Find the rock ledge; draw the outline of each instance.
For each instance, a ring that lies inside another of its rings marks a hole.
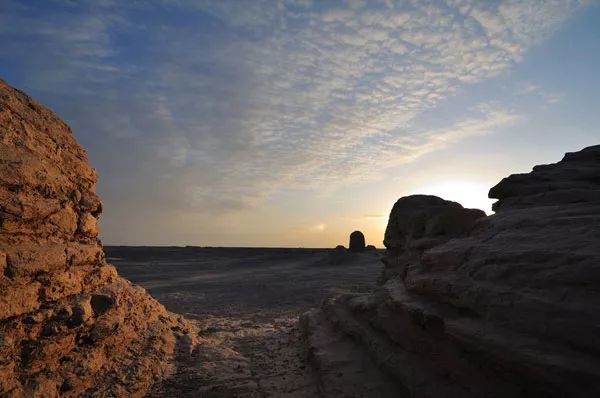
[[[600,289],[600,145],[567,155],[556,164],[535,167],[531,173],[510,176],[491,189],[490,197],[498,199],[495,215],[487,217],[481,211],[464,209],[459,205],[436,197],[418,195],[400,199],[393,208],[385,235],[386,254],[381,284],[374,293],[346,295],[329,300],[320,307],[305,314],[302,319],[306,347],[317,376],[322,396],[439,397],[585,397],[600,395]]]

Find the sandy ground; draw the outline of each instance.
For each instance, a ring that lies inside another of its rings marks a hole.
[[[182,314],[197,323],[202,338],[209,343],[198,346],[191,357],[185,360],[173,376],[156,387],[151,397],[318,397],[317,387],[305,362],[297,321],[299,314],[317,305],[326,298],[348,291],[362,292],[371,290],[382,268],[380,258],[382,250],[349,255],[342,263],[333,266],[329,261],[330,250],[318,249],[194,248],[150,248],[107,247],[106,252],[110,262],[116,265],[121,275],[144,287],[171,311]]]

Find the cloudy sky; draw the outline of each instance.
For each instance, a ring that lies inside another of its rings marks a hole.
[[[431,193],[491,212],[487,190],[506,174],[529,171],[533,165],[555,161],[565,152],[600,143],[600,4],[588,1],[440,0],[431,1],[189,0],[0,0],[0,78],[36,97],[69,123],[101,176],[98,189],[105,202],[101,233],[105,244],[329,247],[346,241],[352,229],[364,230],[368,242],[380,246],[389,211],[396,198],[413,193]]]

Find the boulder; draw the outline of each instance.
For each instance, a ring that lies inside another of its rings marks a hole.
[[[0,397],[78,397],[83,396],[106,397],[142,397],[154,381],[168,374],[173,368],[172,359],[179,341],[194,330],[187,321],[170,313],[144,291],[119,277],[114,267],[107,263],[98,236],[97,220],[103,208],[95,191],[96,173],[89,165],[85,151],[76,142],[69,127],[54,114],[31,98],[0,80]]]
[[[358,231],[355,231],[350,234],[349,241],[349,250],[353,252],[361,252],[365,250],[365,238],[362,232]]]
[[[466,209],[458,203],[446,200],[435,196],[425,195],[412,195],[399,199],[394,205],[390,214],[384,237],[384,243],[386,250],[384,261],[386,267],[382,276],[385,281],[396,275],[404,275],[407,271],[406,267],[412,258],[421,256],[424,251],[428,249],[446,242],[451,239],[466,236],[474,227],[478,221],[485,217],[485,213],[477,209]]]
[[[320,307],[303,315],[302,322],[307,351],[322,386],[322,396],[333,397],[343,392],[344,396],[479,397],[587,397],[600,395],[600,326],[598,310],[600,306],[600,194],[600,145],[567,155],[559,163],[535,167],[531,173],[510,176],[490,190],[490,197],[500,199],[495,205],[496,213],[486,217],[481,211],[464,209],[458,204],[429,196],[413,196],[400,199],[392,210],[385,237],[386,252],[380,286],[371,294],[348,294],[328,300]],[[334,376],[339,372],[345,372],[339,383]],[[360,367],[347,364],[363,361]]]

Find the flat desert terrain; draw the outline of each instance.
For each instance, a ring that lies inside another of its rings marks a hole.
[[[224,396],[267,397],[271,396],[304,397],[315,396],[315,384],[304,360],[305,354],[299,350],[298,316],[307,309],[319,305],[324,299],[346,292],[366,292],[372,290],[383,266],[381,262],[382,250],[348,253],[332,262],[333,250],[328,249],[156,247],[108,247],[104,248],[109,262],[115,265],[122,276],[145,288],[168,309],[195,321],[200,331],[200,336],[212,344],[200,345],[189,362],[155,390],[154,396]]]

